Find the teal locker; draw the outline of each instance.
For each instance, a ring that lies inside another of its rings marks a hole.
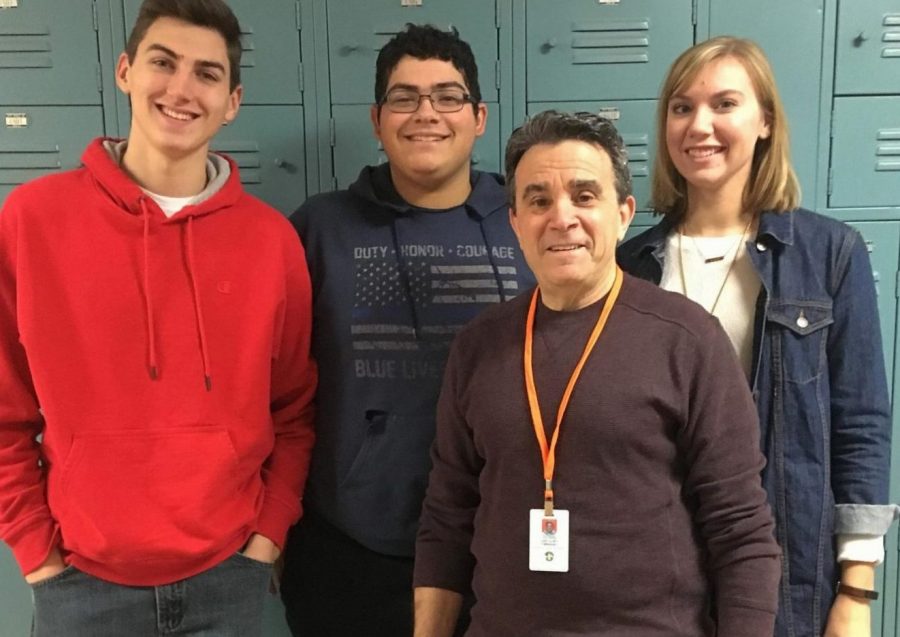
[[[549,109],[572,112],[587,111],[603,115],[613,121],[627,147],[629,158],[629,168],[632,176],[633,190],[638,210],[649,210],[650,188],[650,177],[655,150],[654,121],[656,105],[656,100],[626,100],[615,102],[544,102],[528,104],[528,116]]]
[[[103,130],[103,118],[101,108],[93,106],[47,107],[0,105],[0,182],[0,204],[15,186],[46,174],[79,166],[81,154],[91,139],[101,134]]]
[[[304,133],[302,109],[296,106],[270,106],[248,105],[242,107],[236,119],[231,125],[221,128],[210,148],[230,155],[238,165],[242,181],[247,191],[268,203],[287,216],[306,198]]]
[[[829,180],[829,207],[859,207],[896,206],[900,203],[900,95],[889,97],[835,97],[832,118],[832,134],[831,165]]]
[[[819,125],[819,105],[821,101],[821,63],[823,47],[823,0],[757,0],[751,3],[744,0],[713,0],[710,4],[710,35],[729,34],[752,39],[762,47],[772,65],[787,114],[790,132],[792,161],[802,187],[804,206],[811,208],[817,208],[817,177]]]
[[[300,34],[301,25],[299,3],[292,0],[267,0],[264,5],[250,0],[229,0],[228,3],[240,21],[242,30],[242,47],[241,74],[246,104],[301,104],[304,79],[301,59]],[[141,0],[124,0],[126,38],[136,19]]]
[[[96,19],[93,3],[88,0],[4,0],[0,14],[0,103],[39,105],[74,104],[101,104],[101,82]]]
[[[387,161],[378,141],[373,134],[370,116],[370,105],[336,105],[332,107],[333,125],[333,164],[336,188],[347,188],[357,177],[363,166],[383,163]],[[495,172],[502,172],[502,152],[499,121],[499,106],[494,103],[487,103],[488,117],[485,133],[476,142],[472,158],[473,167],[480,170]]]
[[[31,632],[32,609],[32,599],[31,592],[21,573],[9,547],[0,541],[0,617],[2,617],[2,628],[0,632],[6,637],[27,637]]]
[[[555,0],[528,0],[526,10],[526,76],[528,101],[640,99],[657,97],[659,85],[669,65],[681,51],[694,43],[692,0],[600,0],[569,0],[563,4]]]
[[[900,94],[900,4],[895,0],[841,0],[839,6],[836,48],[835,93],[840,95],[859,94]]]
[[[479,81],[483,102],[498,102],[498,15],[497,0],[344,0],[327,0],[328,38],[332,102],[336,104],[371,103],[374,99],[374,69],[377,55],[382,46],[408,23],[424,24],[428,23],[442,29],[457,28],[461,38],[472,46],[479,72]]]

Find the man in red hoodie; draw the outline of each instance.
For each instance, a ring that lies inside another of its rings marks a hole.
[[[270,572],[290,525],[301,516],[300,502],[313,440],[312,405],[317,370],[310,356],[311,288],[302,248],[290,224],[278,213],[243,191],[234,162],[207,149],[219,127],[235,118],[240,104],[240,27],[222,0],[145,0],[117,67],[116,84],[131,99],[132,121],[127,141],[97,139],[85,150],[82,168],[32,181],[11,193],[0,212],[0,536],[11,548],[34,594],[36,636],[258,635]]]

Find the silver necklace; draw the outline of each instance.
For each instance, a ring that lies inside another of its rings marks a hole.
[[[733,252],[729,266],[718,290],[712,305],[708,310],[710,314],[715,314],[715,310],[721,297],[727,282],[733,270],[740,251],[740,247],[744,240],[752,224],[753,218],[751,218],[733,247]],[[687,298],[691,298],[688,292],[684,266],[684,257],[682,243],[682,232],[678,231],[678,238],[679,264],[679,271],[684,294]],[[705,260],[704,263],[709,263],[723,260],[727,254],[720,257],[716,257],[711,260]],[[703,254],[698,248],[697,250],[701,258],[705,258]],[[696,249],[696,242],[694,243]]]

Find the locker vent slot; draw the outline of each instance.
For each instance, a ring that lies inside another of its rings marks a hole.
[[[571,25],[572,41],[572,64],[604,64],[649,63],[650,31],[650,19],[630,19],[628,20],[607,20],[600,22],[584,22]]]
[[[242,68],[254,68],[256,64],[254,53],[256,49],[254,38],[254,29],[243,26],[241,33],[241,37],[242,53],[240,67]]]
[[[649,150],[648,135],[644,134],[623,134],[622,137],[628,153],[629,169],[633,177],[647,177],[649,174]]]
[[[883,31],[882,41],[890,44],[882,48],[881,56],[884,58],[900,58],[900,28],[900,13],[892,13],[884,16],[882,25],[887,28]]]
[[[877,138],[878,142],[888,142],[886,143],[878,143],[876,147],[876,156],[880,158],[876,161],[876,171],[900,171],[900,129],[882,129],[878,131]]]
[[[15,186],[44,175],[48,170],[61,170],[60,150],[58,146],[37,147],[19,146],[12,144],[4,143],[3,148],[0,152],[0,185],[9,186]]]
[[[258,143],[250,141],[234,141],[222,140],[214,146],[216,151],[225,153],[237,163],[240,173],[242,184],[262,184],[260,151]]]
[[[52,50],[49,37],[51,31],[47,28],[22,28],[0,27],[0,68],[53,68],[53,61],[50,53]]]

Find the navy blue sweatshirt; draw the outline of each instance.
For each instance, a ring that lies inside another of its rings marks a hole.
[[[347,190],[313,196],[291,217],[305,246],[314,294],[313,351],[319,363],[320,382],[317,397],[317,438],[306,495],[306,505],[350,537],[377,553],[412,557],[420,511],[430,467],[429,450],[434,437],[436,404],[450,344],[456,333],[486,306],[510,299],[534,283],[509,224],[503,181],[497,175],[472,171],[472,191],[464,205],[446,210],[427,210],[407,205],[392,187],[388,164],[363,169],[357,181]]]

